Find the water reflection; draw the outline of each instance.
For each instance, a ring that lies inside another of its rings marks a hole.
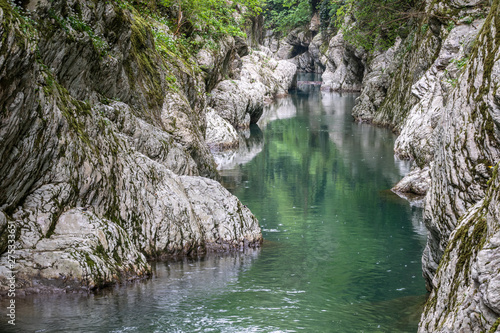
[[[223,170],[232,169],[239,165],[244,164],[249,162],[261,152],[264,145],[263,135],[261,129],[255,124],[251,124],[250,128],[244,131],[239,131],[239,144],[238,148],[219,151],[213,151],[212,153],[219,170]]]
[[[269,123],[275,120],[282,119],[286,119],[295,117],[297,113],[297,108],[291,96],[289,96],[279,98],[275,103],[265,106],[263,114],[257,123],[260,128],[264,129],[267,125]]]
[[[259,250],[248,250],[243,253],[235,253],[223,255],[214,254],[203,258],[193,259],[186,259],[153,265],[155,274],[152,279],[101,291],[94,294],[63,294],[17,297],[17,320],[16,327],[3,327],[4,322],[0,323],[1,332],[156,332],[195,332],[207,327],[216,327],[220,324],[224,327],[234,321],[227,319],[220,319],[216,311],[213,317],[206,311],[206,304],[216,300],[222,294],[232,289],[241,273],[247,271],[259,254]],[[0,303],[2,307],[8,304],[3,299]],[[225,313],[221,308],[220,313]]]
[[[300,317],[300,324],[279,326],[286,329],[327,330],[347,332],[374,331],[416,332],[420,308],[425,295],[424,283],[421,277],[420,258],[422,248],[425,243],[425,232],[420,209],[411,206],[389,190],[409,171],[409,163],[393,159],[394,134],[389,131],[364,124],[354,123],[350,114],[356,95],[321,92],[317,86],[310,85],[267,109],[265,115],[274,121],[264,120],[264,147],[251,162],[221,172],[224,184],[252,209],[261,222],[265,239],[281,244],[280,251],[271,252],[264,248],[261,256],[250,271],[268,278],[273,275],[280,282],[272,287],[289,286],[305,291],[298,302],[299,308],[295,315]],[[276,321],[280,316],[269,313]],[[355,324],[362,317],[363,324]],[[271,258],[270,264],[264,265]]]

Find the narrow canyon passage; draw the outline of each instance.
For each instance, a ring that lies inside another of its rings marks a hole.
[[[393,159],[394,135],[388,130],[353,122],[350,113],[357,95],[321,92],[318,85],[304,85],[299,83],[299,90],[267,107],[258,126],[252,126],[240,151],[216,156],[221,172],[223,185],[239,198],[259,219],[265,240],[261,249],[248,252],[219,255],[154,264],[155,275],[152,279],[99,292],[93,295],[37,295],[18,299],[18,321],[15,330],[33,331],[42,326],[51,332],[65,332],[68,327],[87,332],[355,332],[416,332],[422,306],[426,296],[425,283],[421,275],[421,253],[426,239],[420,208],[412,207],[389,190],[409,169],[409,163]],[[302,76],[301,80],[316,81],[315,77]]]

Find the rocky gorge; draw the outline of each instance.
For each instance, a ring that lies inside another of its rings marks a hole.
[[[260,118],[266,102],[293,87],[295,70],[322,73],[322,90],[361,92],[352,111],[355,120],[392,128],[398,135],[394,150],[396,157],[413,160],[413,170],[392,190],[424,208],[423,220],[429,232],[422,259],[423,274],[430,294],[421,317],[419,332],[495,332],[500,330],[500,214],[498,165],[500,154],[500,96],[497,90],[500,80],[500,0],[426,0],[411,30],[386,50],[367,51],[348,42],[341,31],[321,29],[318,13],[314,13],[308,25],[283,35],[263,28],[259,18],[250,21],[247,39],[227,36],[215,48],[205,47],[193,56],[173,52],[163,38],[172,33],[167,26],[122,3],[76,0],[60,2],[25,1],[21,4],[33,14],[27,17],[5,0],[0,5],[0,84],[1,132],[0,247],[0,278],[6,287],[10,230],[15,230],[17,285],[27,291],[89,289],[150,274],[148,259],[258,246],[263,241],[258,223],[250,211],[217,182],[217,166],[210,150],[230,151],[243,143],[242,132]]]
[[[0,274],[2,292],[6,293],[13,270],[18,292],[35,292],[59,290],[91,290],[109,284],[150,275],[148,259],[179,255],[190,255],[260,246],[262,237],[258,222],[249,209],[218,183],[216,166],[208,146],[234,145],[235,128],[246,127],[259,118],[266,100],[285,92],[292,86],[296,67],[288,62],[272,60],[264,54],[251,49],[252,31],[247,40],[228,36],[215,48],[204,48],[194,57],[170,47],[168,26],[124,2],[66,1],[25,1],[15,4],[2,0],[0,4],[0,71],[1,147]]]

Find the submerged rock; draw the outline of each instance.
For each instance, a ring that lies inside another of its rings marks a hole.
[[[417,167],[409,173],[399,182],[392,189],[393,192],[406,199],[411,203],[417,206],[422,206],[423,204],[424,198],[430,186],[430,173],[429,175],[430,168],[426,167],[422,169]]]

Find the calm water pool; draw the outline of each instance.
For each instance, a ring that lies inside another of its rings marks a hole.
[[[118,287],[91,295],[45,295],[17,298],[17,329],[0,327],[1,332],[280,332],[416,332],[422,305],[426,297],[425,284],[421,274],[420,256],[425,240],[425,230],[421,221],[421,211],[388,191],[408,170],[408,164],[394,159],[392,150],[395,137],[390,131],[352,122],[350,114],[356,95],[320,92],[318,86],[301,86],[301,90],[267,107],[264,119],[245,134],[244,143],[238,152],[222,154],[216,158],[221,170],[223,184],[254,212],[261,223],[265,243],[259,250],[155,264],[155,276],[150,280]]]

